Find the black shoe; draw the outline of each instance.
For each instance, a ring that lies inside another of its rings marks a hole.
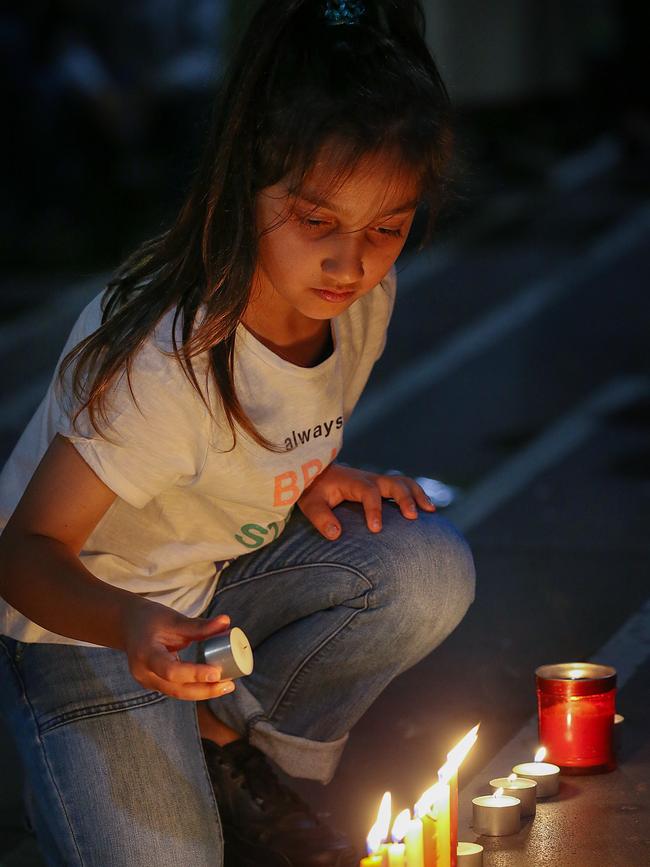
[[[224,836],[226,864],[241,867],[356,867],[358,860],[352,847],[344,836],[322,824],[300,797],[280,782],[270,766],[264,754],[244,740],[238,740],[222,747],[207,739],[201,739],[219,810]]]

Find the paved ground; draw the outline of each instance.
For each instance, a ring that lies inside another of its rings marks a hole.
[[[496,193],[460,229],[457,242],[439,245],[405,267],[389,342],[351,426],[342,459],[354,465],[397,470],[444,480],[461,492],[447,513],[466,533],[474,551],[478,575],[477,600],[458,630],[432,656],[394,682],[355,727],[338,772],[328,788],[301,782],[298,787],[361,847],[382,791],[392,789],[396,807],[409,806],[432,780],[450,746],[480,720],[480,738],[463,771],[462,816],[465,839],[473,839],[465,815],[472,794],[487,790],[491,761],[525,760],[535,738],[529,722],[535,708],[533,670],[539,663],[596,658],[630,672],[618,700],[626,719],[619,771],[565,783],[559,799],[543,806],[537,819],[516,837],[490,842],[485,866],[640,867],[648,863],[650,832],[648,684],[650,637],[640,626],[633,641],[606,644],[647,602],[650,504],[650,385],[648,276],[650,223],[650,192],[601,140],[574,162],[551,166],[544,184]],[[0,460],[5,458],[42,392],[65,335],[84,299],[96,291],[94,281],[70,294],[59,292],[49,308],[41,295],[36,330],[13,315],[0,337],[3,366]],[[42,865],[35,842],[19,830],[19,769],[7,736],[0,739],[1,802],[0,865]]]

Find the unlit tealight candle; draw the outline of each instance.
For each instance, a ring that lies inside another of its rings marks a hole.
[[[457,861],[458,867],[482,867],[483,861],[483,848],[480,844],[465,842],[458,842],[457,847]]]
[[[221,668],[221,680],[233,679],[248,675],[253,671],[253,656],[250,642],[242,630],[237,627],[233,627],[229,630],[209,638],[202,643],[204,658],[206,663]]]

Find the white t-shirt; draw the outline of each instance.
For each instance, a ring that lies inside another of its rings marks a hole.
[[[69,438],[86,462],[117,497],[88,538],[79,556],[85,567],[102,581],[158,601],[188,616],[200,616],[213,596],[222,564],[272,542],[283,530],[294,504],[310,480],[332,461],[342,446],[344,427],[385,344],[387,327],[395,300],[395,274],[393,269],[380,284],[332,321],[333,353],[316,367],[303,368],[278,357],[240,324],[236,333],[234,378],[237,396],[256,428],[271,441],[284,447],[283,453],[272,453],[238,430],[236,447],[231,451],[232,437],[210,376],[208,352],[191,359],[203,393],[207,391],[215,422],[172,354],[173,311],[166,314],[134,358],[130,381],[139,406],[135,406],[124,374],[109,396],[110,441],[94,432],[84,411],[77,420],[77,433],[71,428],[69,408],[62,405],[53,379],[44,398],[17,443],[0,476],[0,528],[4,528],[41,459],[57,432]],[[21,641],[94,645],[47,631],[0,599],[0,632]],[[84,308],[70,334],[60,358],[101,324],[101,292]],[[179,320],[176,334],[180,343],[181,326]]]

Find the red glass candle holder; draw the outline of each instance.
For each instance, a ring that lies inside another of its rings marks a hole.
[[[599,773],[613,770],[616,766],[613,737],[616,693],[616,671],[612,667],[587,663],[566,663],[539,667],[536,672],[540,742],[547,750],[546,761],[556,764],[566,773],[581,774]]]

